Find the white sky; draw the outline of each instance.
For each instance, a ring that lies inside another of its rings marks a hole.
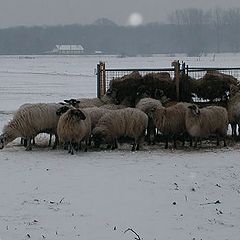
[[[0,0],[0,28],[11,26],[24,25],[48,25],[69,24],[74,23],[85,24],[94,22],[96,19],[104,17],[108,18],[121,25],[126,25],[129,15],[134,12],[138,12],[142,14],[143,18],[143,23],[156,22],[164,22],[169,14],[176,9],[193,7],[206,9],[218,7],[227,8],[231,8],[240,7],[240,0],[159,0],[80,0]]]

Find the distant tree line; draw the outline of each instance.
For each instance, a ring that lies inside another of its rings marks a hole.
[[[92,54],[96,51],[101,51],[105,54],[116,54],[129,55],[163,53],[167,53],[171,54],[178,53],[186,53],[190,56],[198,56],[205,53],[212,52],[240,52],[240,9],[232,9],[224,10],[220,8],[206,10],[190,8],[175,11],[171,13],[168,19],[168,23],[162,24],[156,23],[152,23],[135,27],[127,26],[120,26],[107,19],[101,19],[90,25],[45,26],[23,27],[25,26],[0,29],[0,54],[43,54],[52,50],[56,44],[79,44],[83,45],[86,54]]]

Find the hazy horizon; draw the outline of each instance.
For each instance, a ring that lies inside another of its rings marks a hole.
[[[118,1],[106,0],[97,1],[95,0],[82,1],[76,0],[43,0],[39,1],[33,0],[0,0],[1,5],[0,12],[0,28],[4,28],[18,26],[32,26],[81,24],[90,24],[101,18],[106,18],[114,22],[119,25],[129,25],[129,15],[133,18],[130,22],[144,24],[155,22],[163,23],[167,21],[169,15],[177,9],[190,8],[197,8],[205,10],[218,7],[221,8],[226,9],[239,7],[239,0],[231,0],[227,1],[223,0],[211,0],[201,0],[197,2],[190,0],[165,0],[160,2],[159,0],[127,0]],[[133,13],[139,13],[140,18],[134,18]]]

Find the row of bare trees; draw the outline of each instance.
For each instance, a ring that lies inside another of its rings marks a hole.
[[[166,53],[170,54],[181,53],[186,53],[190,56],[200,56],[206,53],[231,52],[240,52],[240,9],[224,9],[218,8],[206,10],[190,8],[177,10],[170,14],[168,22],[163,24],[157,23],[151,23],[135,27],[125,26],[120,26],[107,19],[102,19],[92,24],[86,25],[77,24],[64,26],[45,26],[23,27],[25,26],[4,29],[0,29],[0,54],[42,54],[50,51],[54,48],[56,44],[79,44],[83,45],[86,54],[91,54],[96,51],[100,51],[106,54],[118,54],[130,56],[134,56],[139,54],[146,55],[156,53]]]
[[[194,8],[188,8],[186,9],[176,10],[170,14],[168,19],[170,23],[175,25],[179,27],[185,26],[189,30],[189,34],[198,31],[200,36],[204,37],[204,32],[203,34],[203,30],[210,27],[215,35],[215,38],[217,47],[216,52],[220,52],[222,43],[227,37],[230,42],[233,51],[240,51],[240,8],[233,8],[227,9],[217,8],[206,10]]]

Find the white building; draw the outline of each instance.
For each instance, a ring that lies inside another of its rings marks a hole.
[[[70,54],[68,55],[80,54],[84,52],[84,49],[82,45],[56,45],[52,52],[52,53],[57,54]]]

